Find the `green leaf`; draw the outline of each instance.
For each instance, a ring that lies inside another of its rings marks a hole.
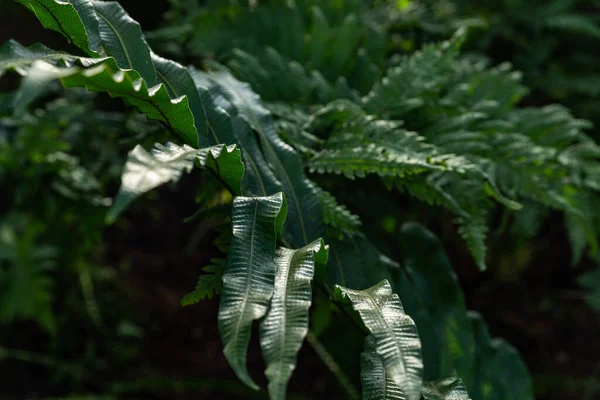
[[[452,374],[452,376],[434,381],[423,383],[422,394],[424,400],[471,400],[462,382],[458,376]]]
[[[421,344],[416,326],[411,318],[405,313],[398,295],[394,294],[390,284],[386,279],[372,287],[364,290],[353,290],[336,285],[335,292],[336,300],[350,303],[353,309],[358,313],[364,324],[373,337],[377,354],[380,356],[386,372],[405,394],[407,400],[419,400],[422,381],[422,375],[423,365],[421,351]]]
[[[146,82],[148,86],[154,86],[156,82],[156,75],[154,65],[152,61],[150,49],[143,36],[140,25],[128,15],[119,3],[112,1],[92,1],[93,6],[99,21],[99,31],[102,41],[102,45],[108,55],[114,58],[118,66],[122,69],[131,69],[137,71]]]
[[[361,382],[363,390],[362,395],[362,400],[404,400],[406,399],[401,388],[391,377],[385,370],[381,357],[377,352],[376,340],[371,334],[365,338],[364,350],[361,354]]]
[[[274,293],[267,313],[260,323],[260,339],[263,356],[267,367],[265,373],[269,381],[268,389],[271,399],[285,399],[287,384],[296,365],[296,356],[308,331],[309,319],[309,309],[311,305],[312,297],[311,282],[317,268],[324,268],[327,262],[328,250],[321,238],[298,250],[283,248],[278,249],[275,256],[275,261],[277,268],[275,279]]]
[[[201,275],[198,280],[195,290],[182,298],[181,303],[182,306],[187,306],[199,303],[199,301],[207,297],[212,300],[213,294],[220,294],[222,287],[222,278],[225,267],[226,261],[222,259],[211,259],[212,264],[202,268],[202,270],[207,273]]]
[[[224,354],[240,380],[253,389],[259,388],[249,375],[246,366],[246,354],[250,338],[252,321],[262,318],[267,312],[273,294],[277,266],[274,261],[277,238],[281,232],[287,209],[283,193],[279,193],[268,197],[236,197],[233,202],[232,213],[233,237],[225,271],[223,278],[223,285],[218,318],[218,324],[224,346]]]
[[[215,130],[210,127],[207,112],[190,73],[185,67],[173,61],[161,57],[151,52],[152,60],[155,66],[157,77],[159,82],[165,85],[172,99],[176,99],[186,95],[189,106],[194,118],[194,125],[198,132],[199,147],[206,147],[210,145],[216,145],[220,143],[232,144],[227,141],[220,141],[216,136]]]
[[[406,275],[398,281],[395,287],[400,294],[406,311],[414,318],[419,328],[425,363],[425,377],[432,380],[447,376],[454,370],[466,381],[468,387],[471,382],[475,357],[474,340],[470,321],[467,316],[465,301],[456,275],[439,240],[429,231],[416,223],[407,223],[402,226],[399,241],[404,258],[402,268]],[[426,310],[428,320],[422,319],[418,308]],[[423,301],[417,303],[413,300],[417,297]]]
[[[24,47],[16,41],[12,39],[0,46],[0,77],[8,70],[13,70],[22,75],[26,75],[29,66],[36,60],[55,61],[61,60],[67,62],[73,62],[77,57],[62,52],[53,50],[40,43],[34,44],[28,47]]]
[[[194,147],[198,147],[198,136],[194,124],[194,118],[190,110],[187,97],[182,97],[175,99],[171,99],[165,86],[161,84],[151,87],[142,79],[139,73],[133,70],[120,70],[111,57],[101,63],[90,68],[74,70],[70,76],[62,78],[63,84],[67,87],[85,87],[89,90],[107,92],[114,97],[123,97],[126,103],[135,107],[150,119],[161,121],[172,131],[178,134],[190,145]]]
[[[246,120],[239,116],[232,116],[220,106],[229,104],[229,102],[219,87],[209,80],[209,74],[190,68],[191,74],[201,99],[203,111],[206,116],[206,130],[210,132],[209,139],[214,138],[220,143],[236,143],[242,151],[242,155],[246,170],[242,184],[244,195],[267,196],[282,191],[282,186],[273,173],[266,160],[260,147],[255,134]]]
[[[74,68],[58,68],[44,61],[35,60],[27,71],[27,74],[22,81],[21,85],[16,93],[13,104],[15,117],[21,117],[26,110],[27,106],[31,103],[48,89],[48,84],[53,81],[70,75],[77,70]]]
[[[101,45],[98,23],[92,7],[88,0],[73,0],[69,1],[51,0],[16,0],[20,3],[24,5],[32,11],[40,21],[45,28],[56,31],[60,33],[89,55],[94,56],[102,55],[103,51]]]
[[[339,205],[335,197],[328,192],[315,185],[315,186],[323,211],[324,222],[337,230],[341,233],[341,236],[357,232],[361,224],[360,218],[356,215],[352,214],[344,205]]]
[[[195,163],[200,166],[207,168],[217,176],[233,194],[240,194],[240,186],[244,168],[240,158],[240,151],[234,145],[227,147],[223,145],[200,149],[195,149],[186,145],[181,146],[171,143],[165,145],[155,144],[151,154],[138,144],[129,154],[121,180],[121,187],[106,218],[108,222],[113,222],[127,207],[134,200],[141,195],[165,183],[179,181],[184,171],[189,173],[193,168]]]
[[[194,123],[194,117],[190,110],[187,96],[171,99],[164,84],[149,87],[136,71],[120,69],[113,58],[89,58],[77,57],[52,51],[37,44],[26,49],[15,42],[10,42],[1,48],[0,74],[4,69],[11,68],[26,76],[30,68],[26,68],[27,64],[39,67],[43,62],[49,65],[37,69],[35,77],[29,87],[22,89],[23,93],[19,105],[19,109],[24,109],[28,104],[51,80],[61,78],[63,84],[67,87],[85,87],[89,90],[107,92],[112,96],[124,98],[126,103],[134,106],[150,119],[161,121],[173,132],[179,134],[189,145],[197,147],[199,139]],[[84,68],[72,66],[76,63],[80,64]]]
[[[291,244],[301,247],[322,236],[322,213],[319,201],[314,187],[303,173],[302,161],[298,153],[291,147],[282,141],[276,133],[271,114],[262,104],[259,96],[246,84],[239,81],[229,74],[223,72],[210,75],[209,78],[219,86],[230,104],[226,109],[231,115],[238,115],[247,121],[254,130],[258,132],[265,157],[281,183],[289,203],[289,217],[285,232],[289,233]]]

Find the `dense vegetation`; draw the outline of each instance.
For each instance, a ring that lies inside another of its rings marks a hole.
[[[535,265],[540,252],[556,253],[581,286],[579,308],[590,314],[599,306],[600,149],[593,126],[598,83],[589,49],[600,37],[595,4],[557,0],[539,6],[524,2],[308,0],[284,1],[172,0],[159,28],[145,34],[120,3],[90,0],[18,0],[44,27],[68,39],[59,50],[9,39],[0,48],[0,127],[0,297],[0,396],[26,397],[245,398],[455,399],[532,399],[537,395],[592,399],[600,391],[593,377],[585,387],[550,389],[545,379],[534,380],[517,350],[504,339],[493,338],[482,315],[469,311],[452,264],[476,279],[516,282]],[[227,363],[241,383],[219,379],[222,370],[187,373],[190,341],[220,364]],[[131,310],[159,303],[174,313],[180,302],[189,317],[202,316],[196,328]],[[169,294],[149,291],[148,274],[170,286]],[[197,337],[166,349],[161,334]],[[548,226],[565,234],[557,248],[547,235]],[[169,374],[161,376],[153,368],[155,356]],[[328,383],[311,387],[305,383],[321,377]],[[178,359],[153,354],[178,352]],[[489,300],[500,311],[503,299]],[[181,297],[172,286],[189,291]]]

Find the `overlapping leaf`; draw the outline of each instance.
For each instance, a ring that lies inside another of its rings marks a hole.
[[[211,75],[209,79],[219,86],[225,100],[230,101],[227,110],[231,115],[238,115],[245,119],[259,135],[261,144],[266,158],[283,187],[289,202],[289,220],[285,230],[289,233],[291,244],[299,247],[307,244],[322,235],[322,213],[319,201],[316,195],[315,189],[308,179],[304,176],[302,164],[299,154],[292,148],[281,140],[275,131],[275,127],[270,113],[261,103],[259,96],[251,90],[249,86],[237,80],[229,74],[224,72]]]
[[[420,395],[423,365],[421,351],[421,344],[416,326],[411,318],[405,313],[398,295],[394,294],[390,284],[386,279],[366,290],[353,290],[336,285],[335,297],[339,301],[349,302],[354,310],[358,313],[364,324],[371,334],[375,343],[376,352],[380,356],[386,372],[401,389],[407,400],[418,400]]]
[[[407,400],[401,388],[385,370],[381,357],[377,352],[376,341],[372,335],[368,335],[365,339],[364,349],[361,355],[361,382],[363,391],[362,396],[362,400]]]
[[[255,389],[259,388],[248,374],[246,364],[246,353],[250,338],[252,321],[263,317],[267,312],[273,293],[277,267],[274,261],[277,237],[281,234],[287,208],[283,194],[279,193],[268,197],[236,197],[233,203],[232,214],[233,238],[223,279],[223,285],[218,318],[219,329],[224,346],[224,354],[240,380],[250,387]]]
[[[234,145],[227,147],[223,145],[200,149],[195,149],[185,145],[181,146],[171,143],[164,145],[156,144],[151,153],[147,152],[142,146],[138,145],[129,153],[121,180],[121,187],[107,216],[107,221],[114,221],[123,210],[137,197],[167,182],[177,182],[184,172],[190,172],[195,164],[207,168],[212,172],[235,194],[240,194],[241,181],[244,170],[239,149]]]
[[[99,23],[99,32],[103,46],[107,54],[115,59],[118,66],[122,69],[131,69],[136,71],[145,81],[148,86],[154,86],[156,82],[156,75],[154,65],[152,61],[150,49],[143,36],[140,25],[127,14],[120,4],[114,1],[92,1],[93,6]]]
[[[424,400],[471,400],[460,378],[456,375],[452,375],[447,378],[443,378],[438,380],[424,383],[422,390],[422,395]]]
[[[273,297],[268,311],[260,324],[260,339],[263,356],[267,367],[265,373],[269,381],[269,389],[270,399],[285,399],[287,383],[296,365],[296,356],[308,331],[309,317],[308,311],[312,300],[311,282],[315,273],[315,269],[324,268],[327,262],[328,251],[323,241],[320,239],[298,250],[279,248],[276,253],[275,260],[277,267]]]
[[[99,30],[98,21],[89,0],[72,0],[67,2],[58,0],[16,0],[31,10],[45,27],[60,33],[91,56],[98,56],[103,54]]]

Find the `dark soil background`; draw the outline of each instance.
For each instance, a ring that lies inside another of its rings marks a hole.
[[[179,300],[191,290],[201,267],[216,255],[210,240],[202,240],[206,245],[189,252],[181,252],[191,234],[202,236],[212,235],[204,224],[182,224],[183,219],[195,211],[191,195],[196,182],[193,177],[186,177],[176,192],[166,189],[159,191],[156,214],[152,217],[134,210],[128,214],[128,223],[110,227],[104,233],[106,245],[106,265],[117,265],[127,259],[129,266],[120,278],[124,286],[119,301],[131,309],[145,334],[137,358],[119,370],[118,381],[136,378],[137,387],[121,386],[122,398],[181,399],[220,399],[265,398],[265,392],[251,393],[238,381],[224,358],[216,324],[218,299],[203,301],[199,306],[182,308]],[[455,228],[451,224],[428,227],[440,235],[459,276],[469,308],[481,312],[488,323],[492,334],[506,339],[520,351],[534,377],[539,400],[600,399],[600,319],[583,302],[583,292],[575,282],[577,276],[591,267],[591,262],[583,262],[577,269],[570,266],[571,255],[561,216],[552,214],[540,234],[527,251],[527,268],[508,277],[502,275],[499,269],[478,273],[465,246],[455,239]],[[296,371],[290,385],[291,399],[344,398],[335,379],[320,361],[311,346],[303,346]],[[65,41],[58,33],[45,30],[25,8],[11,1],[0,0],[0,44],[12,37],[25,45],[40,41],[53,48],[67,48]],[[169,4],[165,1],[130,1],[120,1],[125,8],[147,31],[156,28]],[[264,388],[263,368],[258,347],[255,342],[250,348],[249,367],[252,374]],[[517,249],[504,260],[494,260],[493,265],[511,264],[523,249]],[[491,234],[490,247],[501,248],[504,240],[502,234]]]

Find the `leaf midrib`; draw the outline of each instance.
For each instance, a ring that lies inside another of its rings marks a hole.
[[[248,300],[250,287],[251,279],[252,268],[247,268],[246,281],[245,290],[241,309],[242,308],[243,312],[241,313],[236,325],[235,334],[235,341],[239,340],[240,338],[239,332],[241,323],[244,315],[246,311],[246,305]],[[250,246],[248,264],[250,266],[252,266],[253,259],[254,253],[254,245],[255,229],[258,211],[258,203],[259,202],[255,201],[255,206],[254,211],[253,222],[251,228]]]
[[[124,53],[127,59],[130,69],[134,70],[127,48],[126,48],[121,36],[114,26],[102,13],[98,8],[94,7],[94,9],[98,15],[102,18],[115,34],[120,43]]]

